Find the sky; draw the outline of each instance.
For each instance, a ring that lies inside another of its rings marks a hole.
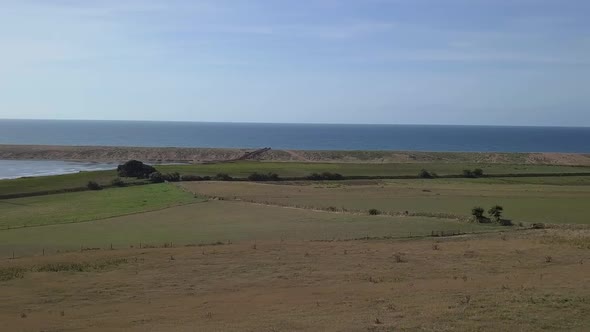
[[[0,0],[0,118],[39,119],[159,120],[178,121],[325,123],[526,125],[590,126],[590,1],[582,0],[287,0]]]

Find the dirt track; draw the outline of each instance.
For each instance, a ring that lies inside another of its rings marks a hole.
[[[418,162],[481,163],[547,164],[562,165],[590,165],[590,154],[532,153],[470,153],[448,152],[414,152],[392,151],[339,151],[269,150],[262,153],[255,153],[250,159],[268,161],[331,162],[374,163],[414,163]],[[242,158],[256,149],[189,148],[157,147],[99,147],[25,145],[0,145],[0,159],[23,160],[66,160],[108,162],[119,162],[134,159],[146,161],[167,162],[190,162],[195,163],[213,161],[233,160]]]

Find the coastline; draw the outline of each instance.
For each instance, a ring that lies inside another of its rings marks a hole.
[[[536,164],[582,166],[590,166],[590,154],[564,153],[543,153],[481,152],[433,152],[411,151],[395,151],[303,150],[292,150],[217,148],[146,147],[80,146],[34,145],[16,145],[0,144],[0,160],[51,160],[108,163],[122,162],[127,160],[134,159],[156,163],[201,163],[246,160],[286,162],[369,163],[430,163],[434,162],[447,163],[517,164]]]

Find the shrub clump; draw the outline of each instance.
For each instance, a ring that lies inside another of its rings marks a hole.
[[[379,210],[375,209],[371,209],[367,212],[369,212],[369,215],[379,215],[382,213]]]
[[[279,181],[280,179],[277,173],[271,173],[263,174],[255,172],[248,176],[248,180],[253,181]]]
[[[163,174],[162,176],[164,180],[165,181],[172,182],[176,182],[180,181],[181,177],[179,173],[178,172],[175,172],[171,173]]]
[[[463,170],[463,174],[462,172],[463,177],[470,178],[475,178],[482,177],[484,174],[482,169],[478,168],[477,169],[471,170],[467,169]]]
[[[97,182],[93,181],[89,181],[87,184],[87,188],[90,190],[101,190],[102,188]]]
[[[150,182],[155,183],[161,183],[165,181],[164,177],[161,173],[156,171],[150,174],[149,177]]]
[[[147,165],[139,161],[135,160],[131,160],[117,167],[117,172],[120,177],[148,178],[153,173],[157,171],[153,166]]]
[[[344,176],[338,173],[324,172],[322,173],[313,173],[307,176],[306,179],[311,180],[321,181],[324,180],[344,180]]]
[[[226,173],[218,173],[214,178],[215,180],[220,181],[230,181],[234,179],[229,175]]]
[[[193,175],[181,175],[180,178],[181,181],[203,181],[203,178],[199,176]]]
[[[122,187],[126,186],[126,183],[120,178],[116,178],[111,181],[111,185],[117,187]]]
[[[423,169],[419,172],[418,177],[420,178],[427,179],[431,179],[435,177],[434,175],[425,169]]]

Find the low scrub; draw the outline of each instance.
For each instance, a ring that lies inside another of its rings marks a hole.
[[[344,176],[338,173],[324,172],[322,173],[313,173],[307,176],[306,179],[311,180],[315,180],[319,181],[326,180],[344,180]]]
[[[262,174],[255,172],[248,176],[248,180],[253,181],[279,181],[280,179],[278,175],[279,174],[273,173]]]
[[[462,172],[463,177],[470,178],[475,178],[482,177],[484,174],[482,169],[476,168],[478,169],[471,170],[467,169],[463,170],[463,174]]]
[[[214,180],[221,181],[229,181],[233,180],[233,177],[225,173],[218,173],[214,178]]]
[[[111,185],[115,187],[122,187],[126,186],[126,183],[120,178],[116,178],[111,181]]]
[[[195,175],[181,175],[180,178],[181,181],[203,181],[204,179],[203,177]]]
[[[427,179],[431,179],[436,177],[436,174],[428,171],[425,169],[423,169],[419,172],[418,177],[420,178]]]
[[[369,212],[369,215],[380,215],[381,213],[382,212],[376,209],[371,209],[367,212]]]
[[[87,184],[87,188],[90,190],[101,190],[102,188],[97,182],[93,181],[89,181]]]
[[[161,183],[165,181],[164,178],[164,176],[159,172],[154,172],[149,175],[149,180],[153,183]]]

